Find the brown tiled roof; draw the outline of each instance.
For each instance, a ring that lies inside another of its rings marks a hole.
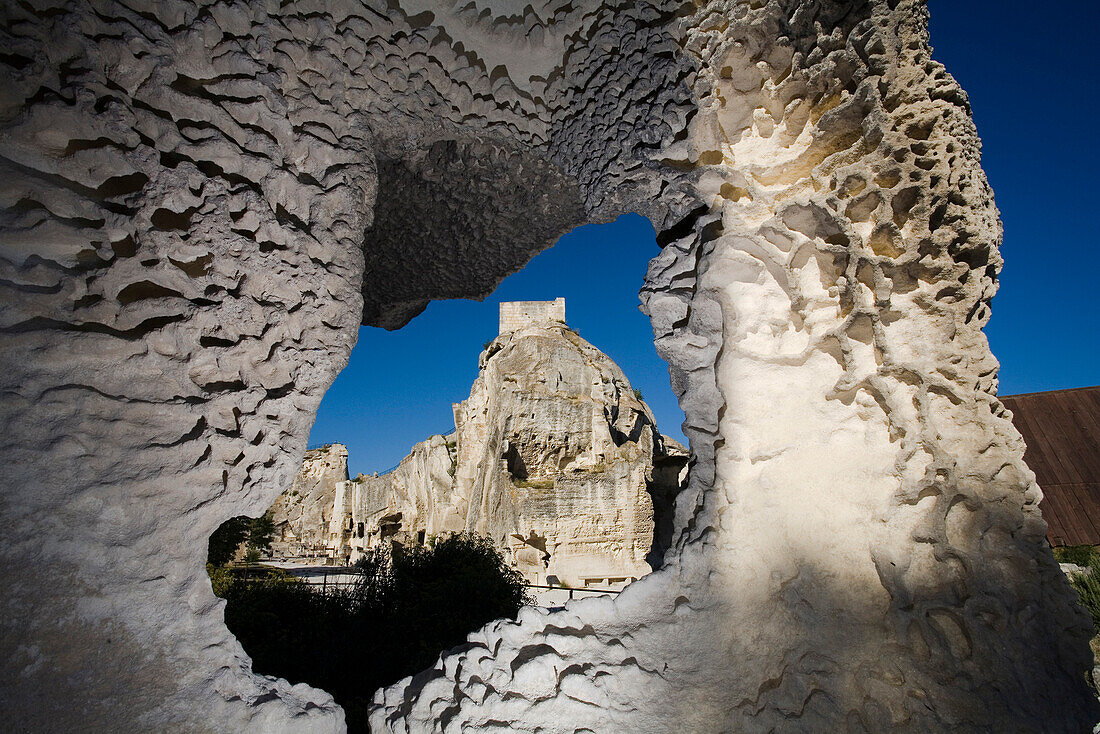
[[[1034,472],[1044,495],[1040,508],[1048,526],[1047,538],[1052,545],[1100,545],[1100,386],[1000,397],[1013,414],[1013,422],[1026,441],[1025,461]]]

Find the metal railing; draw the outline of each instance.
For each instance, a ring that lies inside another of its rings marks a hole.
[[[578,588],[556,585],[549,585],[527,584],[525,582],[524,586],[529,589],[541,589],[559,591],[567,591],[570,600],[574,600],[574,592],[581,593],[604,594],[619,594],[623,590],[605,589],[600,589],[589,587],[576,587]]]
[[[229,566],[240,575],[233,580],[238,583],[263,583],[272,577],[264,572],[274,570],[281,571],[312,586],[319,586],[321,593],[327,593],[330,589],[335,591],[341,588],[353,587],[362,581],[357,578],[347,578],[363,576],[362,572],[352,566],[310,567],[296,570],[310,572],[305,574],[295,573],[289,569],[260,564]],[[567,592],[569,600],[573,600],[576,594],[619,594],[623,589],[606,589],[590,587],[571,587],[560,585],[548,585],[524,583],[523,586],[528,589]]]

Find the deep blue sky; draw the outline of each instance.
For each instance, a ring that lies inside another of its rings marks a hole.
[[[1100,88],[1097,79],[1096,33],[1100,26],[1100,4],[1094,0],[1068,0],[1056,2],[1020,2],[1013,0],[930,0],[933,58],[943,63],[968,93],[983,146],[983,165],[991,182],[1005,228],[1002,251],[1005,261],[986,334],[1000,363],[1000,395],[1100,384],[1100,329],[1096,325],[1100,239],[1093,220],[1098,207],[1100,156],[1097,137]]]
[[[1096,114],[1100,96],[1095,70],[1094,35],[1100,24],[1100,3],[1082,0],[1051,4],[985,0],[930,0],[933,57],[947,66],[969,94],[983,147],[983,164],[992,183],[1005,226],[1003,252],[1006,262],[987,335],[1001,363],[1001,395],[1100,383],[1096,295],[1098,237],[1091,221],[1096,207],[1098,158]],[[669,387],[666,364],[655,355],[649,322],[637,309],[637,293],[649,259],[657,252],[652,227],[642,218],[628,215],[613,223],[576,229],[507,280],[485,302],[438,301],[397,333],[364,326],[350,362],[325,397],[310,437],[310,445],[338,441],[348,445],[350,474],[386,470],[398,462],[418,440],[454,429],[450,403],[467,398],[483,343],[497,334],[497,304],[503,300],[544,300],[565,296],[568,323],[617,362],[653,409],[661,431],[683,441],[679,425],[683,418]]]

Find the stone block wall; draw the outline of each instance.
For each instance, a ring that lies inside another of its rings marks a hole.
[[[499,318],[499,334],[502,335],[534,324],[557,322],[565,323],[565,298],[558,298],[553,301],[526,301],[504,302],[500,303]]]

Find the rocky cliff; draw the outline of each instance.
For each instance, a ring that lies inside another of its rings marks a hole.
[[[285,556],[325,553],[328,529],[338,488],[348,479],[346,447],[340,444],[332,444],[316,449],[308,450],[291,487],[278,497],[272,508],[277,535],[272,545],[273,553]]]
[[[654,505],[663,510],[679,479],[653,469],[670,463],[684,466],[687,454],[661,437],[649,408],[635,393],[617,364],[562,323],[543,322],[499,335],[480,356],[481,371],[467,400],[456,406],[454,509],[466,530],[489,535],[507,547],[524,575],[543,582],[549,576],[572,585],[612,583],[642,576],[650,570],[645,558],[656,544],[659,552],[668,539],[655,538]]]
[[[393,471],[345,482],[342,445],[310,453],[294,485],[277,503],[295,540],[326,535],[323,513],[315,508],[329,500],[332,525],[326,529],[335,557],[353,559],[378,542],[422,543],[441,533],[467,531],[492,537],[529,581],[543,584],[548,580],[579,586],[627,583],[659,565],[672,525],[666,521],[687,460],[687,451],[657,431],[652,413],[615,362],[560,321],[536,320],[500,335],[480,354],[480,373],[467,400],[454,405],[455,432],[418,443]]]

